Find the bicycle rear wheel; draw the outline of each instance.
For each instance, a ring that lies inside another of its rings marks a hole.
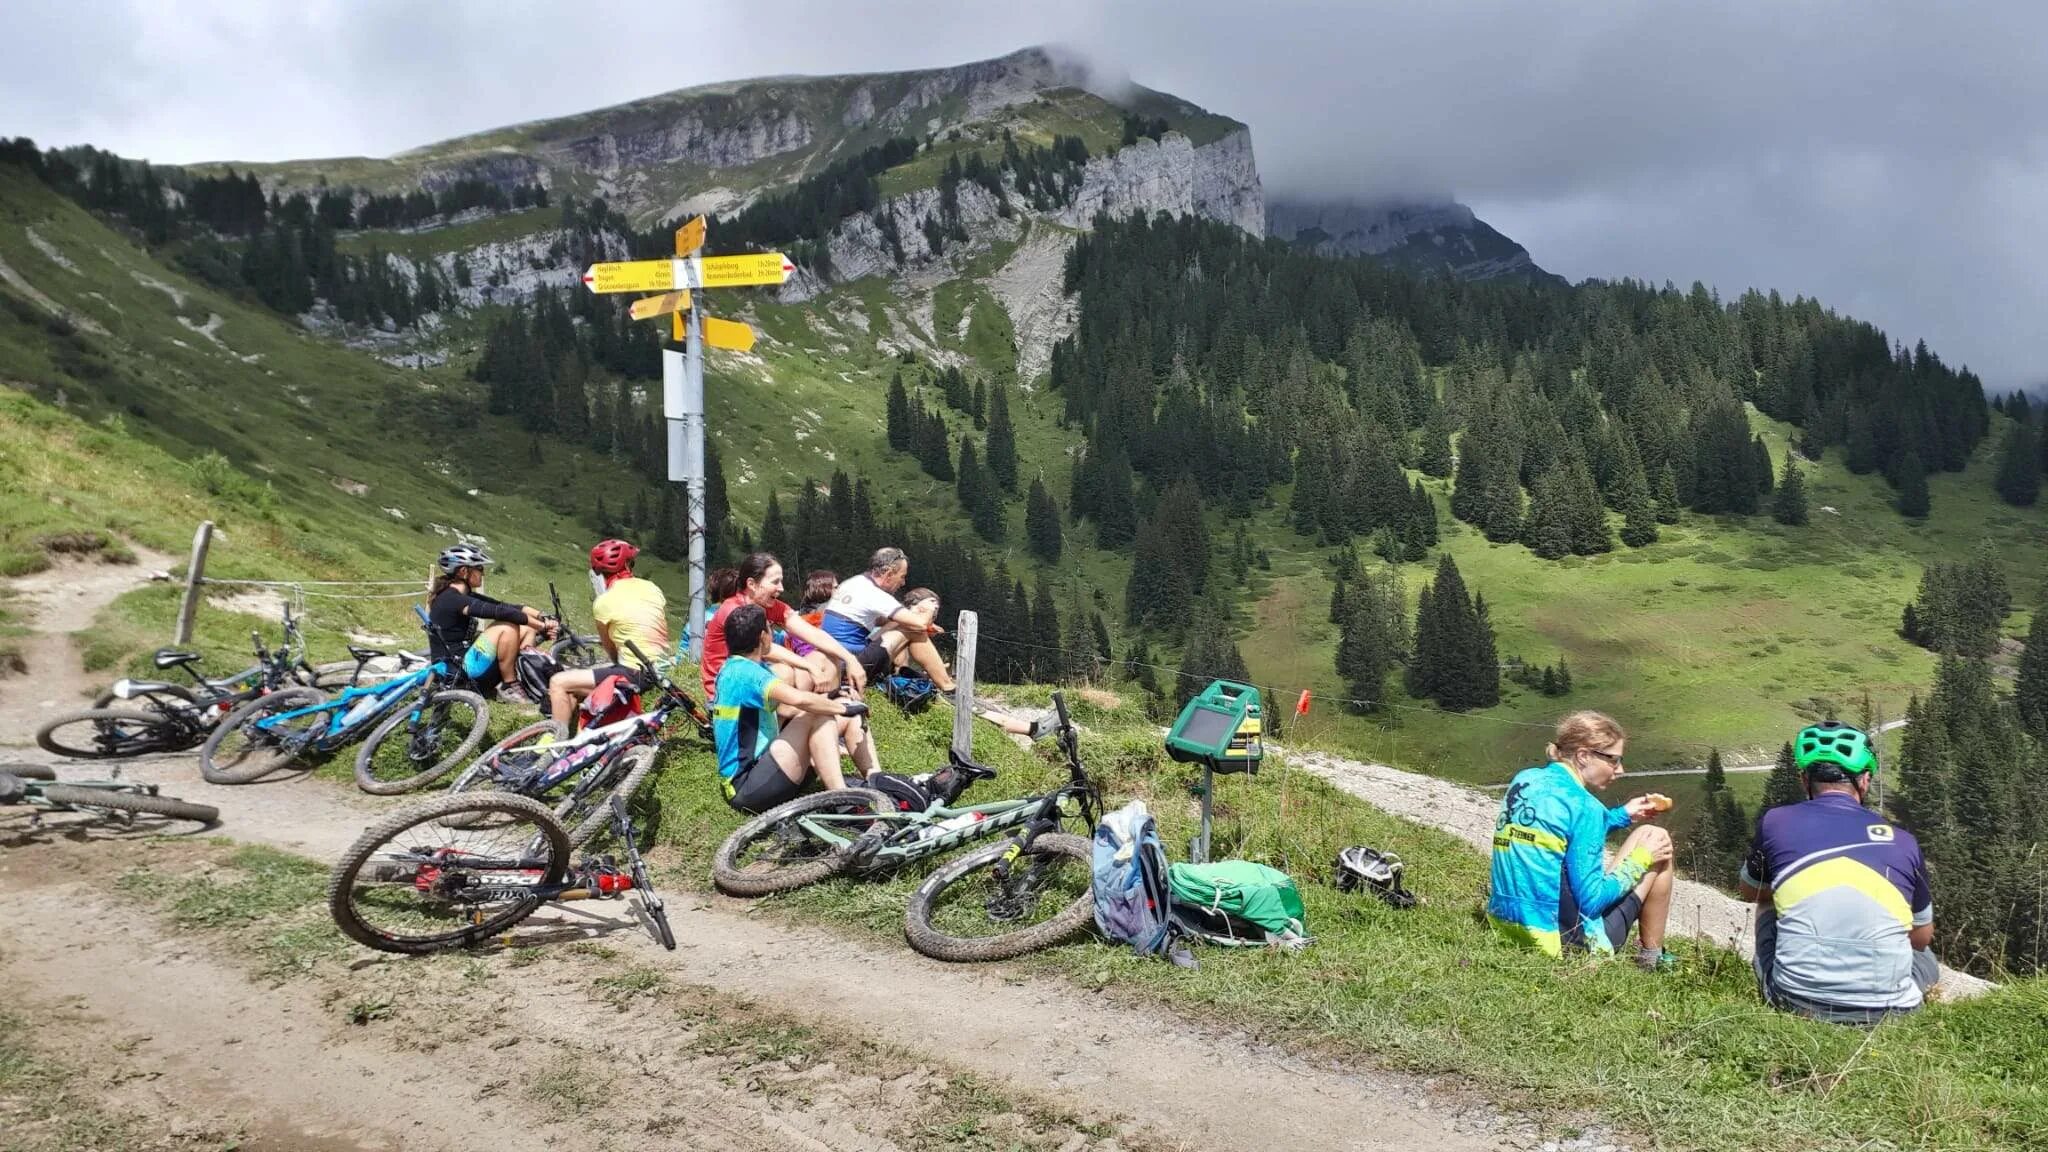
[[[101,708],[74,713],[49,722],[36,733],[36,744],[50,753],[80,759],[115,759],[162,751],[176,751],[191,747],[195,741],[188,726],[157,711],[125,708]]]
[[[314,688],[290,688],[273,692],[239,706],[207,738],[200,755],[201,776],[210,784],[245,784],[291,763],[297,757],[293,747],[312,728],[325,728],[329,718],[325,711],[263,728],[258,722],[266,718],[326,703],[326,693]]]
[[[905,935],[912,948],[924,955],[951,962],[980,962],[1011,958],[1061,942],[1080,931],[1093,917],[1091,843],[1078,836],[1047,832],[1012,860],[1006,876],[998,878],[996,866],[1018,848],[1017,840],[998,841],[947,863],[929,876],[913,895],[906,910]]]
[[[364,832],[336,865],[328,885],[328,909],[343,933],[359,943],[383,951],[414,954],[471,946],[508,930],[541,907],[540,887],[560,884],[570,865],[571,848],[562,826],[545,806],[528,798],[498,793],[435,796],[398,810]]]
[[[594,667],[606,661],[597,636],[570,635],[556,641],[550,648],[550,656],[565,669],[582,669]]]
[[[49,784],[42,788],[43,799],[75,811],[120,813],[131,817],[138,814],[209,825],[218,821],[218,810],[210,806],[123,788],[107,788],[82,785]]]
[[[434,782],[469,755],[487,734],[490,709],[482,696],[471,691],[442,690],[393,712],[362,745],[355,762],[355,778],[362,791],[377,795],[393,795],[412,791]]]
[[[719,890],[734,896],[759,896],[795,889],[844,872],[854,861],[852,845],[841,847],[815,837],[800,822],[803,817],[830,814],[878,816],[898,811],[894,802],[883,793],[869,789],[843,789],[802,796],[751,819],[732,833],[719,847],[713,861],[713,881]],[[855,836],[864,829],[857,820],[839,824],[842,835]]]

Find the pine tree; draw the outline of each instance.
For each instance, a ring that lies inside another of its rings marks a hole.
[[[983,479],[983,471],[971,436],[963,434],[959,440],[958,461],[955,471],[956,493],[963,512],[971,517],[980,500],[978,488]]]
[[[2019,664],[2014,700],[2022,725],[2039,740],[2048,741],[2048,604],[2035,609]]]
[[[1925,518],[1930,512],[1931,500],[1925,467],[1918,452],[1909,447],[1897,465],[1898,485],[1897,508],[1903,516],[1916,519]]]
[[[1568,479],[1562,469],[1554,468],[1538,481],[1532,493],[1527,517],[1524,523],[1523,543],[1540,558],[1557,560],[1573,553],[1571,495]]]
[[[1454,466],[1450,418],[1442,405],[1436,405],[1432,409],[1422,431],[1419,469],[1426,475],[1437,478],[1450,477]]]
[[[1060,514],[1057,505],[1046,489],[1041,478],[1035,476],[1027,493],[1026,510],[1026,528],[1028,545],[1033,554],[1048,562],[1057,562],[1062,552],[1062,534]]]
[[[1760,812],[1783,805],[1803,802],[1806,798],[1802,775],[1798,770],[1791,742],[1783,744],[1766,782]]]
[[[2021,507],[2032,507],[2039,498],[2042,480],[2041,451],[2036,432],[2028,423],[2015,423],[2007,434],[2001,450],[2000,466],[1995,479],[1995,489],[2007,503]]]
[[[1016,491],[1018,481],[1016,445],[1009,410],[1006,387],[998,386],[993,393],[987,427],[986,457],[987,465],[1004,491]]]
[[[900,370],[893,374],[886,401],[886,426],[887,442],[893,450],[901,451],[913,450],[915,430],[911,417],[911,408]]]
[[[779,504],[777,495],[772,489],[768,496],[759,538],[759,550],[776,556],[786,561],[793,561],[792,539]]]
[[[1105,666],[1115,659],[1111,639],[1101,613],[1090,611],[1093,640],[1097,657]]]
[[[1678,492],[1675,469],[1668,463],[1659,470],[1654,491],[1655,519],[1659,524],[1672,525],[1680,522],[1682,504]]]
[[[974,382],[969,413],[975,430],[982,430],[988,427],[987,404],[987,392],[984,380],[977,376]]]
[[[1802,526],[1808,523],[1808,512],[1803,475],[1792,454],[1788,453],[1785,462],[1782,477],[1773,496],[1773,517],[1780,524],[1790,526]]]
[[[1046,573],[1042,570],[1036,578],[1030,606],[1030,641],[1033,646],[1031,661],[1033,678],[1041,680],[1057,680],[1066,672],[1062,643],[1062,631],[1052,586]]]
[[[1633,435],[1624,429],[1618,437],[1620,457],[1614,489],[1613,507],[1624,516],[1621,541],[1632,548],[1643,547],[1658,540],[1656,509]]]

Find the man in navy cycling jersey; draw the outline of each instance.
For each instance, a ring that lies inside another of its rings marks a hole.
[[[1864,732],[1832,721],[1801,730],[1793,746],[1809,800],[1766,810],[1739,880],[1744,897],[1759,902],[1754,963],[1761,993],[1769,1003],[1788,1011],[1832,1022],[1865,1024],[1919,1007],[1939,976],[1939,964],[1930,949],[1934,931],[1932,902],[1924,860],[1914,836],[1862,805],[1877,761]]]

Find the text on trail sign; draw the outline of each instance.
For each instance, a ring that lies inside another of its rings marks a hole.
[[[662,292],[676,289],[717,288],[783,284],[795,269],[793,262],[780,252],[717,257],[698,257],[599,263],[589,266],[581,280],[593,293],[640,292]]]

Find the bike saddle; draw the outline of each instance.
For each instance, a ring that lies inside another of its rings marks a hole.
[[[160,669],[165,669],[194,663],[202,659],[199,653],[166,648],[158,650],[154,656],[154,665]]]
[[[347,648],[350,654],[359,662],[367,662],[373,659],[382,658],[388,654],[378,649],[362,647],[351,644]]]

